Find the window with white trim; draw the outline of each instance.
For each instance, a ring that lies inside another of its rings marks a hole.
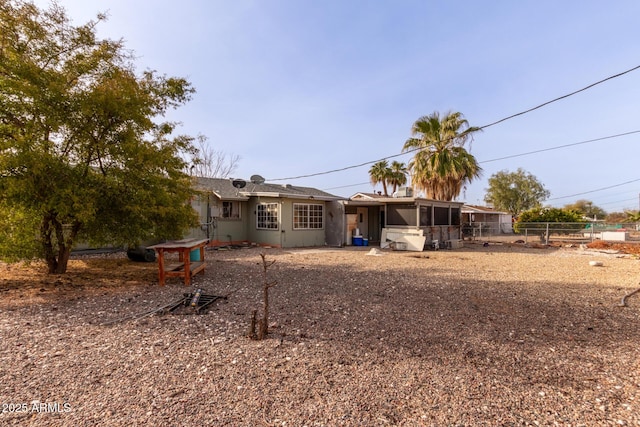
[[[240,203],[236,201],[222,201],[222,218],[235,219],[240,219]]]
[[[278,203],[264,203],[262,204],[258,204],[256,209],[257,217],[257,229],[261,229],[278,230]]]
[[[324,204],[296,204],[293,205],[293,230],[316,229],[323,229],[324,208]]]

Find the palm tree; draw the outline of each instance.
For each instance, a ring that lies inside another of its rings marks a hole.
[[[450,201],[457,197],[465,184],[480,176],[482,170],[475,158],[464,147],[465,143],[472,138],[472,133],[479,131],[478,127],[470,127],[460,112],[449,112],[442,119],[437,111],[430,115],[419,118],[412,126],[412,137],[407,140],[403,147],[403,152],[417,151],[408,166],[412,173],[412,182],[414,186],[425,191],[427,198]]]
[[[389,175],[387,180],[389,184],[393,186],[392,194],[396,192],[397,188],[406,184],[407,182],[407,169],[405,164],[397,161],[393,161],[389,169]]]
[[[383,186],[384,195],[388,197],[387,182],[389,177],[389,173],[390,169],[387,160],[382,160],[372,165],[369,171],[370,179],[371,182],[374,186],[380,182]]]
[[[627,216],[626,221],[631,222],[640,222],[640,211],[625,211],[625,213]]]

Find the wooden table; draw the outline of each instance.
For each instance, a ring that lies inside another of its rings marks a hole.
[[[159,284],[164,287],[166,277],[184,277],[184,282],[186,286],[190,285],[192,276],[200,272],[204,272],[205,264],[205,246],[209,243],[207,239],[200,240],[196,239],[182,239],[184,240],[172,241],[149,246],[150,249],[154,249],[158,254],[159,278]],[[179,262],[166,264],[164,258],[165,253],[179,253]],[[191,252],[199,248],[199,260],[191,262]]]

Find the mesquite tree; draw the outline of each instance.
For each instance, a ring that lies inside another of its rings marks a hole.
[[[509,172],[505,170],[497,172],[489,178],[489,187],[484,198],[487,203],[491,203],[496,209],[506,211],[517,217],[523,212],[538,207],[549,197],[550,193],[536,177],[520,168],[515,172]]]
[[[39,240],[40,256],[46,260],[49,273],[65,273],[72,245],[80,240],[98,244],[135,244],[143,239],[177,238],[196,221],[196,214],[188,203],[193,194],[190,177],[183,172],[185,165],[184,156],[194,152],[193,137],[173,135],[176,124],[159,121],[166,112],[187,102],[194,91],[186,79],[162,76],[153,71],[136,73],[132,54],[118,41],[97,39],[96,26],[105,19],[104,14],[81,26],[72,26],[65,11],[55,3],[45,11],[26,1],[0,0],[0,209],[24,213],[27,218],[38,218],[38,230],[31,230],[24,238]]]

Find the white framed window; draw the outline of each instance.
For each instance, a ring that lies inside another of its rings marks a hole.
[[[265,203],[257,205],[256,213],[257,221],[256,227],[259,229],[278,230],[278,203]]]
[[[241,212],[240,203],[237,201],[222,201],[222,218],[233,219],[241,219],[240,212]]]
[[[316,229],[323,229],[324,208],[324,204],[301,204],[295,203],[293,206],[293,230]]]

